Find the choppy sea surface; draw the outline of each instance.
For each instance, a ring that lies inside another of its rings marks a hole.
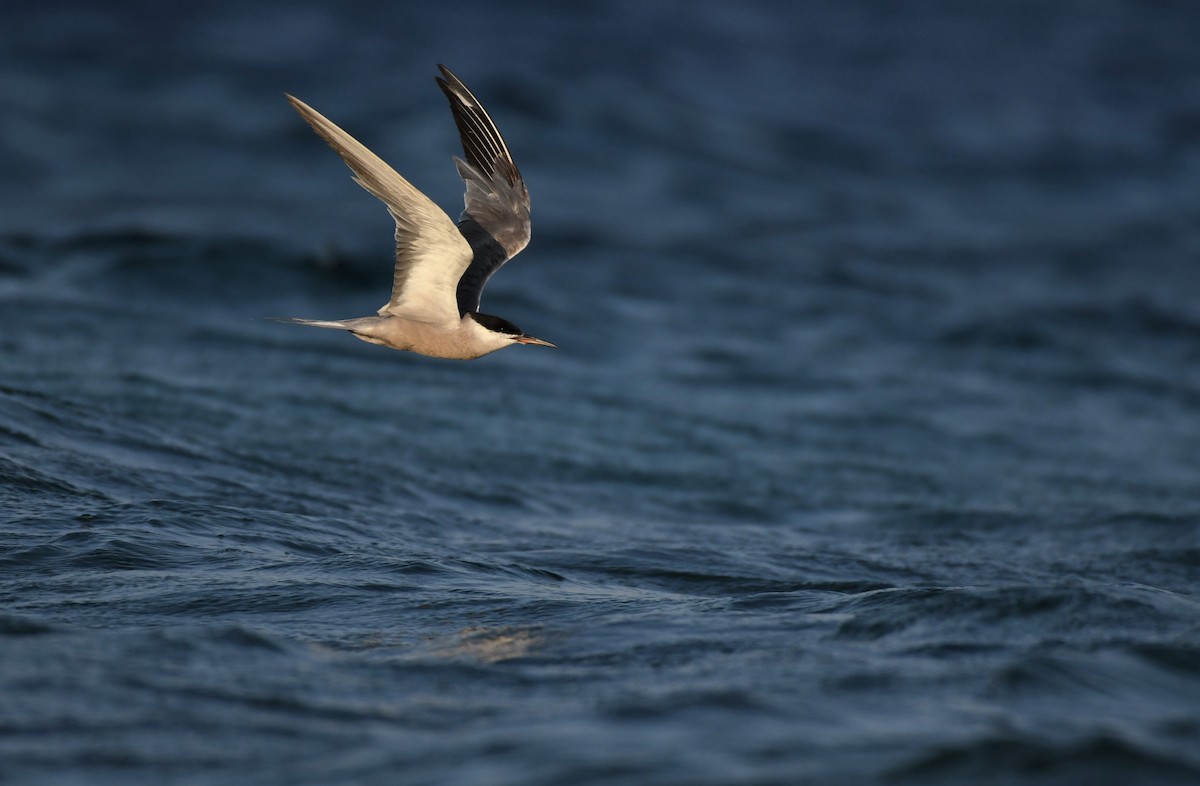
[[[0,33],[0,673],[0,784],[1193,784],[1200,781],[1200,12],[1187,2],[852,3],[368,4],[13,4]],[[281,99],[292,92],[341,123],[457,216],[462,192],[449,159],[459,146],[433,63],[447,62],[491,109],[533,193],[534,242],[489,285],[483,306],[561,348],[516,347],[469,364],[431,360],[265,319],[274,316],[333,318],[373,314],[390,287],[391,220]]]

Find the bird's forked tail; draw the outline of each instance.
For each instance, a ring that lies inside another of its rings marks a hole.
[[[356,325],[352,324],[359,320],[311,320],[293,317],[272,317],[271,319],[278,322],[311,326],[324,328],[346,330],[353,330]]]

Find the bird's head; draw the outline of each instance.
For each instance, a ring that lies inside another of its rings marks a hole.
[[[473,312],[469,314],[473,320],[498,339],[512,343],[556,347],[553,343],[528,335],[514,324],[502,318],[485,314]]]

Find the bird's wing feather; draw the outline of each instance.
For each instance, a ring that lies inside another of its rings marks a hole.
[[[312,127],[340,156],[352,171],[356,182],[386,205],[395,222],[396,258],[391,298],[379,311],[379,315],[394,315],[425,322],[447,325],[458,322],[460,317],[456,304],[456,292],[459,281],[471,263],[473,252],[469,244],[446,213],[377,156],[335,124],[300,100],[288,95],[289,102]]]
[[[473,249],[473,259],[458,285],[457,294],[460,312],[478,311],[482,290],[492,274],[527,245],[530,238],[530,198],[523,179],[494,123],[482,105],[462,82],[444,66],[438,65],[442,75],[436,81],[447,97],[460,135],[466,160],[455,158],[456,167],[465,184],[464,211],[460,217],[459,228]]]

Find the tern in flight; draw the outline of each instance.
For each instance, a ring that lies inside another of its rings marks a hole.
[[[466,160],[454,157],[456,168],[466,186],[465,207],[456,226],[444,211],[367,148],[308,105],[288,94],[288,101],[353,171],[353,180],[386,205],[395,222],[396,258],[391,298],[374,316],[337,320],[286,319],[297,324],[344,330],[367,342],[438,358],[474,359],[514,344],[555,345],[526,334],[506,319],[478,312],[482,290],[493,273],[525,247],[530,239],[530,201],[525,183],[492,119],[468,88],[442,64],[437,83],[447,97],[460,135]]]

